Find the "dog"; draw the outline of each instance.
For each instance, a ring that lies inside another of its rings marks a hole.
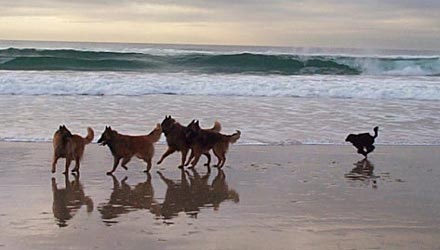
[[[181,151],[181,163],[178,168],[182,168],[186,165],[186,160],[189,149],[190,151],[190,146],[187,140],[186,135],[188,129],[187,126],[183,126],[170,116],[166,116],[164,120],[162,121],[161,125],[164,135],[165,133],[167,144],[168,144],[168,148],[157,163],[158,165],[161,164],[164,159],[173,153],[177,151]],[[207,129],[207,130],[220,132],[221,128],[221,124],[216,121],[214,125],[211,129]],[[208,159],[207,165],[209,166],[211,159],[209,152],[205,152],[204,154]],[[188,161],[188,162],[192,159],[193,155],[192,153]]]
[[[78,135],[72,133],[67,129],[65,125],[61,125],[58,130],[54,133],[53,140],[53,144],[54,152],[52,166],[52,173],[56,173],[56,165],[59,158],[66,158],[65,169],[64,174],[67,174],[72,160],[76,161],[75,162],[75,167],[71,172],[79,172],[80,166],[80,162],[84,153],[85,145],[90,143],[94,137],[94,132],[92,128],[88,127],[87,130],[87,136],[84,138]]]
[[[217,165],[218,168],[222,168],[224,166],[226,159],[226,153],[229,147],[229,144],[235,143],[241,136],[241,133],[238,129],[235,134],[229,135],[224,135],[220,133],[201,129],[199,125],[199,121],[193,121],[188,127],[186,135],[187,140],[189,143],[194,154],[194,158],[191,163],[191,168],[195,167],[201,155],[208,153],[212,149],[214,153],[218,160]]]
[[[369,153],[370,153],[375,149],[374,142],[378,135],[378,129],[380,129],[376,126],[373,130],[374,130],[374,134],[373,136],[368,133],[356,134],[350,134],[346,137],[345,141],[353,144],[353,146],[357,148],[357,153],[361,154],[366,158]]]
[[[114,158],[114,162],[113,167],[111,171],[107,172],[107,175],[111,175],[116,169],[119,163],[122,158],[121,166],[126,170],[127,170],[126,164],[130,161],[133,156],[137,156],[140,159],[144,160],[147,164],[146,170],[143,172],[149,172],[152,166],[152,160],[154,153],[154,148],[153,144],[159,140],[161,135],[162,131],[160,124],[157,124],[156,126],[148,135],[134,136],[119,134],[116,130],[112,130],[110,126],[105,128],[105,130],[97,142],[104,146],[107,145],[109,148]]]

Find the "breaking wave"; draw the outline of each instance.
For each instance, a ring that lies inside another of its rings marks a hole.
[[[373,75],[416,76],[440,76],[440,56],[407,57],[397,56],[388,56],[384,57],[376,56],[318,55],[270,54],[242,52],[238,53],[218,53],[196,52],[159,54],[132,52],[91,51],[70,49],[27,49],[9,48],[0,50],[0,70],[64,71],[110,71],[119,72],[124,71],[158,73],[178,73],[213,74],[298,75]]]

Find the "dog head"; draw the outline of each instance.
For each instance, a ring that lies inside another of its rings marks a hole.
[[[171,130],[175,124],[176,123],[175,119],[174,119],[170,116],[165,116],[165,118],[160,125],[160,126],[165,134],[168,134]]]
[[[199,132],[201,128],[199,124],[199,121],[198,120],[194,120],[186,127],[190,130],[195,132]]]
[[[346,137],[345,141],[348,142],[349,142],[353,143],[356,139],[356,135],[352,134],[350,134]]]
[[[54,133],[64,139],[67,138],[72,137],[72,133],[69,131],[65,125],[60,125],[58,130]]]
[[[112,139],[113,138],[116,131],[112,130],[110,126],[107,126],[104,131],[101,135],[101,136],[97,142],[102,145],[104,146],[108,144]]]
[[[185,132],[185,135],[186,139],[191,140],[197,135],[200,129],[199,122],[198,120],[192,120],[187,126],[187,128]]]

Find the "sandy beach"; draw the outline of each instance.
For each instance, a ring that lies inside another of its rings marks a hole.
[[[161,166],[154,165],[150,175],[141,173],[145,166],[138,160],[130,161],[128,171],[118,168],[114,176],[106,176],[105,172],[111,168],[112,158],[108,148],[94,144],[87,146],[79,177],[71,175],[67,178],[62,174],[64,159],[59,162],[56,175],[50,173],[52,143],[0,142],[0,200],[0,249],[295,249],[440,249],[440,170],[437,165],[440,161],[439,146],[378,146],[367,162],[359,162],[361,158],[351,146],[320,145],[258,146],[235,145],[231,147],[226,164],[222,171],[212,168],[210,172],[200,164],[195,171],[182,172],[177,168],[178,154],[171,155]],[[165,151],[165,145],[157,145],[155,160]]]

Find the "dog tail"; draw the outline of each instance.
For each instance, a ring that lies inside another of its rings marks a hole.
[[[220,122],[216,121],[215,120],[214,125],[210,130],[214,132],[220,132],[222,127],[221,126]]]
[[[374,134],[373,138],[376,138],[378,135],[378,131],[379,127],[378,126],[374,127],[373,131],[374,129]]]
[[[153,143],[157,142],[160,138],[162,133],[161,125],[158,123],[157,123],[155,128],[148,134],[148,138],[149,137],[151,142]]]
[[[94,132],[92,128],[90,127],[88,127],[87,130],[87,135],[84,139],[86,144],[88,144],[93,140],[94,136]]]
[[[241,134],[242,133],[238,130],[237,129],[236,133],[233,134],[227,137],[229,137],[229,142],[231,143],[235,143],[240,138]]]

